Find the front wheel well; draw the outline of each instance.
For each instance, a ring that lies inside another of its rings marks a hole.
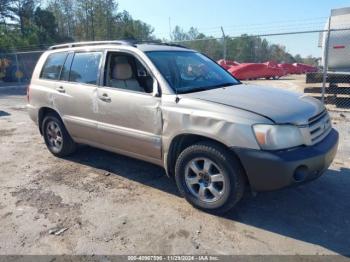
[[[174,172],[176,161],[179,156],[183,150],[190,146],[191,146],[200,142],[211,142],[218,145],[228,152],[231,156],[237,159],[241,165],[242,165],[240,160],[237,155],[224,144],[214,139],[209,138],[204,136],[191,134],[183,134],[175,137],[172,141],[168,151],[167,160],[167,172],[170,177],[174,177]]]
[[[55,115],[60,119],[61,119],[58,113],[54,109],[47,107],[44,107],[40,108],[38,115],[38,124],[41,136],[43,134],[42,125],[42,123],[46,115],[50,113],[50,114],[54,114]]]

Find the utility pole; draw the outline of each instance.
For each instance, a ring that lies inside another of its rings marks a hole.
[[[171,42],[172,40],[172,32],[171,21],[171,17],[169,17],[169,36]]]
[[[226,37],[223,27],[221,26],[222,35],[223,39],[223,59],[226,60],[227,53],[226,38]]]
[[[322,102],[325,103],[325,92],[327,79],[328,69],[328,64],[329,46],[329,42],[331,30],[331,23],[332,11],[328,21],[328,27],[325,38],[326,38],[324,42],[323,65],[323,73],[322,92]]]

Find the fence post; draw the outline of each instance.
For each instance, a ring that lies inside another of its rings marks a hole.
[[[323,58],[324,56],[323,63],[323,74],[322,91],[322,102],[324,105],[325,101],[325,94],[327,78],[328,66],[328,60],[329,46],[329,42],[331,27],[331,14],[328,21],[328,28],[326,33],[326,37],[324,45],[324,49]]]
[[[17,77],[18,76],[19,68],[18,55],[19,54],[15,53],[16,68],[16,72],[15,76],[16,74],[17,79],[18,83],[21,83],[21,78],[19,77]]]
[[[226,38],[226,37],[223,27],[221,26],[222,35],[223,41],[223,59],[226,60],[227,53]]]

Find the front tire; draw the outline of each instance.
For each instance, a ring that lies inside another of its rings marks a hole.
[[[233,208],[238,201],[242,198],[244,192],[245,182],[243,169],[239,161],[222,146],[215,143],[206,142],[196,144],[185,149],[180,155],[177,160],[175,168],[175,179],[179,190],[186,200],[195,207],[210,213],[222,214]]]
[[[76,149],[76,145],[66,129],[61,119],[54,114],[48,114],[44,119],[42,123],[42,132],[44,137],[45,143],[50,152],[54,155],[58,157],[62,157],[67,156],[73,153]]]

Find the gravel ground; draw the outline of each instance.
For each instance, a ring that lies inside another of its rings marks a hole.
[[[0,94],[0,254],[141,254],[325,254],[350,254],[350,187],[350,143],[343,143],[334,163],[326,174],[316,181],[299,187],[268,193],[262,193],[254,197],[247,194],[235,209],[225,216],[221,217],[206,214],[191,207],[178,193],[173,181],[167,178],[161,168],[147,163],[85,146],[81,146],[76,154],[66,159],[55,158],[48,152],[36,127],[28,117],[25,107],[25,99],[22,89],[9,89],[1,88]],[[335,126],[341,132],[341,136],[349,138],[349,116],[345,119],[339,117]]]

